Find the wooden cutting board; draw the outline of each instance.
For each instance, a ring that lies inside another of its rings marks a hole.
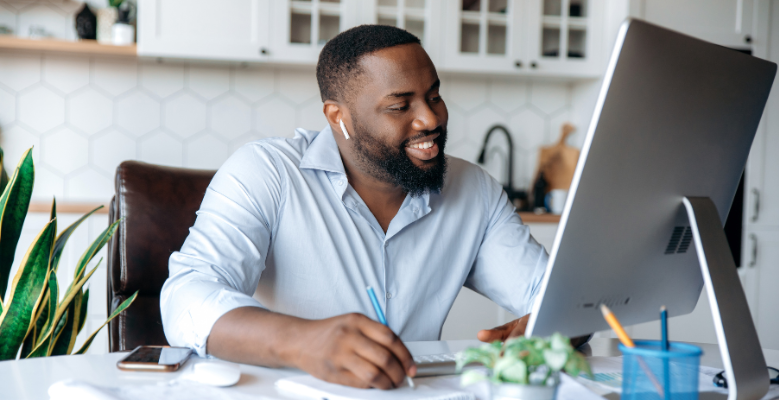
[[[540,149],[537,167],[533,182],[537,180],[540,172],[544,173],[544,177],[548,184],[547,191],[558,189],[568,190],[571,184],[580,152],[576,148],[566,145],[566,139],[576,130],[573,125],[566,123],[561,128],[561,135],[557,143],[551,146],[541,147]]]

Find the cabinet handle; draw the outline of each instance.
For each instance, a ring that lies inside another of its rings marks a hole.
[[[535,62],[531,62],[530,66],[535,69],[538,66],[536,62],[534,61]]]
[[[260,48],[260,54],[264,55],[268,55],[269,52],[268,51],[266,48]]]
[[[744,38],[744,42],[747,44],[753,43],[752,42],[752,37],[750,35],[746,35]]]
[[[752,253],[751,260],[749,264],[749,267],[754,267],[757,263],[758,242],[757,238],[755,234],[750,234],[749,237],[751,239],[752,243]]]
[[[523,64],[521,61],[517,61],[516,60],[515,65],[517,68],[522,68]]]
[[[753,195],[754,199],[754,212],[751,218],[752,223],[753,222],[757,222],[759,217],[760,203],[760,193],[758,189],[754,188],[750,191]]]

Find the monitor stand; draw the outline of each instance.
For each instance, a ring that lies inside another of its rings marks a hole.
[[[684,197],[683,201],[688,216],[709,302],[729,390],[728,400],[761,399],[769,389],[769,379],[765,361],[743,288],[734,263],[717,209],[709,197]]]

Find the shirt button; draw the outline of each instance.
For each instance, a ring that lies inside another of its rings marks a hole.
[[[392,297],[392,293],[391,292],[387,292],[386,294],[386,298],[389,299],[393,298]]]
[[[414,213],[418,213],[419,212],[419,208],[415,207],[414,206],[413,211]]]
[[[343,180],[340,180],[336,183],[340,186],[342,186],[344,184]]]

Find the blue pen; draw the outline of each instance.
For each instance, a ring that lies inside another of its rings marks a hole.
[[[665,306],[662,306],[660,310],[661,322],[661,340],[662,348],[665,352],[669,350],[668,334],[667,321],[667,311]]]
[[[379,322],[388,327],[388,324],[379,303],[375,293],[371,286],[367,286],[366,289],[376,313]],[[415,389],[415,385],[411,377],[407,375],[406,377],[407,383],[412,389]]]

